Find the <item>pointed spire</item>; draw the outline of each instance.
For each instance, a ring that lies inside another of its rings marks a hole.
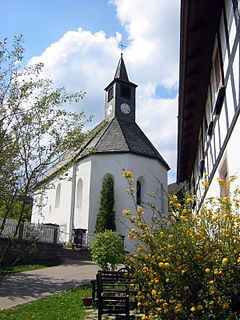
[[[115,79],[123,80],[125,81],[129,81],[125,65],[123,58],[123,54],[121,52],[121,57],[118,63],[118,64],[114,78]]]

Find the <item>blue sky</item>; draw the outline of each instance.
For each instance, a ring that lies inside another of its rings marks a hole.
[[[9,0],[0,2],[0,10],[6,14],[1,16],[1,22],[0,37],[1,39],[6,37],[10,39],[19,34],[23,34],[25,42],[25,58],[30,58],[34,55],[39,55],[53,42],[59,39],[66,31],[73,30],[77,30],[80,26],[84,29],[93,32],[103,30],[107,36],[113,36],[117,31],[123,34],[126,44],[127,42],[127,34],[116,17],[114,5],[105,0],[43,0],[39,1],[29,0]]]
[[[94,115],[93,126],[104,118],[104,88],[112,81],[120,54],[119,43],[122,42],[128,46],[124,51],[124,58],[130,80],[138,84],[137,95],[137,122],[156,147],[172,169],[169,176],[169,182],[175,181],[176,163],[176,141],[178,90],[179,31],[179,0],[149,0],[146,4],[146,0],[43,0],[39,1],[29,0],[9,0],[0,2],[1,18],[0,39],[8,37],[10,41],[14,35],[23,34],[25,51],[25,63],[43,62],[45,66],[44,71],[45,76],[52,79],[59,86],[65,85],[69,91],[82,90],[88,92],[81,104],[73,106],[74,111],[84,110],[87,115]]]

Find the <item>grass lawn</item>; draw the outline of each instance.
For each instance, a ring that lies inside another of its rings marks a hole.
[[[84,319],[84,313],[85,308],[82,303],[81,297],[86,296],[91,296],[91,286],[81,286],[81,287],[67,291],[62,292],[54,295],[21,305],[10,309],[0,311],[0,320],[32,320],[30,319],[39,320],[79,320]]]
[[[15,265],[14,266],[6,267],[0,266],[0,274],[18,273],[21,272],[35,270],[44,268],[54,266],[60,265],[62,263],[60,259],[56,259],[54,260],[46,261],[42,263],[31,264]]]

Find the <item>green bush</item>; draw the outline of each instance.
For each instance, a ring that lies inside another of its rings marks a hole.
[[[101,194],[99,212],[97,218],[95,229],[95,233],[101,232],[107,230],[111,230],[115,231],[116,227],[115,228],[115,223],[114,202],[114,183],[113,179],[111,175],[108,175],[104,177]]]
[[[120,264],[124,262],[124,242],[121,236],[114,231],[108,230],[96,234],[91,243],[91,255],[94,262],[96,262],[99,267],[103,270],[109,270],[110,268],[113,270]]]
[[[130,256],[128,262],[133,271],[134,276],[142,287],[137,296],[139,305],[145,310],[145,314],[141,319],[239,319],[240,281],[240,242],[239,238],[240,230],[240,188],[231,193],[228,185],[228,195],[224,197],[207,199],[199,212],[194,212],[195,198],[187,194],[179,203],[177,196],[170,196],[169,203],[169,214],[164,216],[159,214],[156,210],[153,216],[153,224],[150,226],[145,223],[143,209],[139,206],[135,213],[125,209],[124,214],[128,216],[134,227],[130,231],[129,238],[135,240],[137,253]],[[126,177],[130,184],[134,184],[130,177]],[[219,178],[219,184],[224,183]]]

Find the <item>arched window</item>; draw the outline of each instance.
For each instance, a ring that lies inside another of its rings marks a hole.
[[[61,186],[60,182],[57,186],[56,190],[55,203],[55,208],[58,208],[60,205],[60,200],[61,190]]]
[[[136,196],[136,199],[137,205],[141,205],[142,201],[142,188],[140,180],[137,180]]]
[[[81,208],[82,204],[82,193],[83,183],[81,178],[79,178],[77,184],[77,194],[76,192],[77,197],[76,202],[76,206],[77,208]]]

